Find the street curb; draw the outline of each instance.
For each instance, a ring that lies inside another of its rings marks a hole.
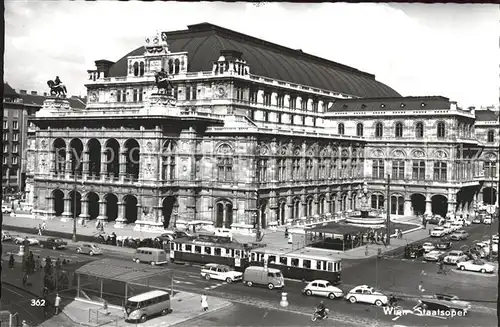
[[[174,327],[181,324],[185,323],[185,322],[199,318],[210,313],[213,313],[219,311],[224,308],[234,305],[231,301],[224,300],[224,301],[228,302],[223,305],[219,307],[205,312],[201,312],[197,315],[192,317],[189,317],[174,323],[174,324],[163,324],[160,326],[169,327]]]
[[[40,298],[41,296],[31,291],[19,286],[6,281],[2,280],[2,284],[5,284],[17,289],[18,290],[31,294],[34,298]]]

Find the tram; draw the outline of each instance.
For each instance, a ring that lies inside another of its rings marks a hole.
[[[341,259],[335,258],[318,253],[301,253],[297,251],[286,253],[279,253],[270,249],[262,248],[250,250],[250,265],[262,265],[266,264],[268,268],[275,268],[281,270],[282,274],[287,278],[306,281],[311,281],[319,279],[326,280],[335,285],[340,284],[341,280],[341,274],[342,264]]]
[[[212,263],[222,264],[233,267],[238,271],[243,271],[248,264],[248,257],[250,250],[263,245],[245,244],[231,241],[229,237],[212,235],[198,235],[197,239],[189,238],[179,238],[170,242],[170,262],[189,262],[205,264]]]

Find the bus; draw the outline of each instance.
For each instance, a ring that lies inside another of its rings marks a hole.
[[[231,241],[229,237],[212,235],[198,235],[197,239],[187,238],[180,238],[176,239],[170,243],[170,262],[189,262],[205,264],[210,263],[216,263],[233,267],[238,271],[243,271],[248,264],[248,252],[256,246],[252,244],[244,244]]]
[[[327,256],[320,252],[312,250],[307,253],[296,251],[285,253],[280,253],[274,250],[263,248],[253,249],[250,253],[250,260],[249,264],[254,265],[266,265],[270,268],[275,268],[281,270],[285,278],[307,281],[307,282],[319,279],[328,281],[332,284],[336,285],[341,282],[341,274],[342,264],[341,259]]]

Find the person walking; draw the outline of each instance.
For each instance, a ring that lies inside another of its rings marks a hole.
[[[23,277],[22,279],[22,283],[23,287],[27,287],[26,286],[28,283],[28,273],[26,272]]]
[[[58,315],[59,313],[59,309],[61,298],[60,298],[58,293],[56,293],[56,296],[54,304],[55,310],[55,314]]]
[[[42,228],[40,223],[38,226],[38,235],[41,236],[42,236]]]
[[[201,303],[202,309],[204,312],[208,311],[208,306],[207,297],[205,293],[203,293],[201,297]]]
[[[43,231],[46,230],[46,223],[47,222],[43,221],[41,227]]]
[[[35,261],[35,270],[36,272],[40,271],[40,256],[37,256],[36,260]]]
[[[9,258],[9,268],[14,268],[15,259],[13,254],[11,254]]]

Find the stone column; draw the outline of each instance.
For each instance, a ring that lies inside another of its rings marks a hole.
[[[69,145],[66,147],[65,164],[65,174],[66,178],[70,178],[69,177],[71,173],[71,146],[70,148]]]
[[[63,218],[62,216],[61,221],[68,221],[72,216],[73,215],[71,211],[71,201],[72,199],[68,196],[64,198],[64,211],[62,214]],[[75,207],[74,209],[76,209]]]
[[[426,198],[426,204],[425,215],[432,215],[432,200],[430,198]]]
[[[284,218],[285,224],[287,223],[290,218],[291,220],[292,215],[292,211],[293,209],[292,205],[288,204],[286,204],[285,207],[285,216]]]
[[[88,213],[88,199],[82,198],[81,203],[81,213],[79,216],[80,219],[84,219],[84,220],[89,218],[90,217]]]
[[[95,219],[97,219],[103,223],[105,223],[107,222],[106,209],[106,201],[102,199],[100,199],[99,202],[99,214],[97,218]]]
[[[409,216],[413,215],[413,211],[411,201],[411,199],[407,198],[403,201],[405,201],[404,208],[404,216]]]
[[[119,162],[119,177],[121,182],[123,182],[126,175],[126,164],[127,164],[126,160],[127,160],[125,151],[120,153]]]
[[[119,202],[117,203],[118,207],[118,213],[117,217],[115,221],[114,227],[117,228],[121,228],[125,226],[126,225],[125,210],[125,203],[121,202]]]
[[[101,175],[101,179],[103,180],[106,178],[107,174],[107,163],[106,165],[107,158],[106,153],[107,152],[103,151],[101,153],[100,171]]]
[[[54,197],[51,195],[47,196],[46,199],[48,205],[44,207],[47,208],[46,214],[48,219],[54,218],[55,214],[54,207]]]
[[[86,151],[83,154],[83,162],[82,171],[82,175],[84,179],[84,180],[88,178],[89,172],[89,153],[90,152]]]

